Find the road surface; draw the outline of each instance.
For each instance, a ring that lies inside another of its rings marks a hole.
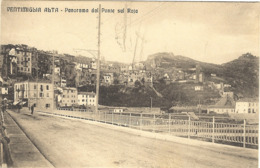
[[[11,116],[17,121],[23,130],[35,145],[48,160],[56,167],[150,167],[155,168],[160,167],[164,168],[171,167],[177,168],[182,167],[190,168],[191,167],[204,168],[213,167],[218,168],[222,167],[235,168],[257,167],[257,161],[256,159],[233,156],[197,147],[176,143],[139,136],[109,128],[103,127],[93,124],[89,124],[82,121],[67,119],[35,113],[33,116],[26,112],[16,113],[18,112],[10,112]]]

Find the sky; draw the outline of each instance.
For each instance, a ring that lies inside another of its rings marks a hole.
[[[88,56],[97,55],[96,52],[90,54],[87,50],[98,50],[98,13],[91,13],[91,8],[97,8],[100,3],[102,8],[109,9],[115,9],[114,13],[101,13],[100,41],[101,55],[105,60],[131,63],[135,55],[135,61],[145,60],[150,55],[160,52],[171,52],[175,55],[182,55],[200,61],[219,64],[227,62],[237,58],[243,54],[249,52],[258,57],[260,52],[259,45],[259,15],[260,7],[259,3],[253,3],[193,2],[114,2],[58,1],[2,1],[1,8],[1,44],[24,44],[44,50],[56,50],[60,53],[66,53],[74,55],[81,55]],[[7,12],[7,7],[41,7],[41,13],[19,12]],[[89,9],[89,13],[71,13],[65,12],[65,8],[74,9]],[[125,7],[138,10],[138,13],[118,13],[117,10]],[[47,13],[43,11],[47,7],[52,7],[59,8],[59,12],[55,13]]]

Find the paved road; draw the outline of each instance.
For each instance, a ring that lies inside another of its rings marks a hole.
[[[197,147],[191,146],[165,141],[147,138],[107,128],[101,127],[97,125],[89,124],[81,121],[43,115],[37,113],[32,116],[27,112],[23,112],[19,114],[15,112],[9,113],[13,116],[26,133],[37,147],[55,167],[160,167],[164,168],[169,167],[185,167],[189,168],[191,167],[204,168],[213,167],[217,168],[224,167],[237,167],[235,168],[257,167],[257,160],[253,159],[229,155],[212,151]]]

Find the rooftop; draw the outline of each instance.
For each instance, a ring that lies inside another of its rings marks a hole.
[[[244,98],[237,101],[238,102],[259,102],[259,99],[255,98]]]
[[[233,108],[235,107],[235,103],[234,99],[228,96],[224,97],[223,97],[214,105],[208,107],[210,108]]]
[[[84,95],[95,95],[95,93],[93,92],[79,92],[78,95],[81,95],[79,94]]]

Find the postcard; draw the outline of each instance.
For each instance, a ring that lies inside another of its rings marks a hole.
[[[260,6],[259,2],[196,2],[150,1],[30,1],[2,0],[1,7],[0,107],[1,136],[0,161],[2,167],[157,167],[165,168],[216,167],[258,167],[259,97],[259,46],[260,19],[259,14]]]

